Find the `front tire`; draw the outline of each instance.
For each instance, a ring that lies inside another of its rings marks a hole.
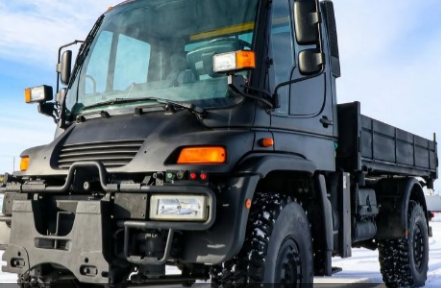
[[[276,194],[264,193],[257,193],[250,212],[245,243],[240,253],[232,260],[224,264],[216,273],[213,280],[215,285],[235,284],[235,287],[244,287],[252,283],[275,283],[282,284],[282,287],[291,287],[295,284],[300,287],[303,283],[313,283],[313,256],[312,243],[309,222],[303,208],[297,203],[291,201],[288,197]]]

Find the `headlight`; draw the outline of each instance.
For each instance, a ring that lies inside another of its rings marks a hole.
[[[0,216],[1,216],[5,215],[3,213],[3,206],[4,198],[4,194],[0,193]]]
[[[152,195],[150,203],[150,218],[154,220],[190,221],[206,221],[208,216],[207,197],[205,196],[177,195]]]

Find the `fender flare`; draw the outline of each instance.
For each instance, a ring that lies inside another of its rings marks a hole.
[[[298,156],[293,155],[262,153],[254,153],[243,158],[237,165],[233,172],[240,177],[230,180],[230,191],[223,196],[229,198],[228,202],[244,203],[245,199],[253,199],[260,179],[264,178],[273,171],[287,171],[307,173],[312,176],[315,172],[317,168],[313,162]],[[227,229],[234,232],[235,237],[228,237],[232,238],[228,246],[228,250],[223,257],[212,257],[205,260],[212,260],[214,264],[226,261],[231,259],[240,252],[245,240],[249,214],[249,210],[241,209],[240,203],[236,212],[234,221],[236,225]],[[228,219],[233,215],[227,215]],[[215,239],[219,239],[219,235]]]
[[[408,219],[409,207],[410,200],[413,199],[417,200],[421,205],[424,211],[426,218],[427,222],[428,221],[428,217],[427,219],[428,214],[426,201],[424,195],[423,189],[421,185],[418,180],[414,178],[410,178],[406,185],[405,192],[406,190],[406,192],[403,198],[402,205],[402,225],[405,229],[407,232],[408,228],[408,224],[409,224],[407,220]]]
[[[317,167],[314,162],[311,161],[296,155],[288,154],[255,153],[247,156],[239,162],[236,166],[235,173],[242,174],[246,174],[259,175],[260,178],[265,178],[270,172],[275,171],[284,171],[303,172],[308,174],[313,175],[317,169]]]
[[[415,200],[420,203],[426,215],[426,220],[428,224],[427,212],[428,213],[423,190],[421,185],[416,178],[403,178],[399,179],[388,179],[380,180],[375,189],[376,191],[378,203],[381,203],[380,213],[377,217],[377,223],[378,229],[376,237],[378,239],[383,239],[400,238],[405,237],[408,227],[408,222],[409,204],[411,200]]]

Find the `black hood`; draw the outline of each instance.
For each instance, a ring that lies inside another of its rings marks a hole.
[[[248,128],[209,128],[188,111],[183,110],[178,112],[152,112],[141,115],[130,114],[106,117],[96,117],[79,123],[75,123],[48,145],[36,147],[26,150],[21,156],[30,156],[30,166],[26,172],[18,172],[17,175],[30,175],[34,176],[55,175],[66,175],[71,164],[75,162],[94,161],[102,162],[110,173],[134,173],[153,172],[178,169],[204,169],[208,167],[185,167],[175,164],[180,150],[185,146],[205,146],[209,145],[224,146],[227,150],[227,163],[220,165],[212,165],[210,169],[220,172],[228,172],[243,155],[253,149],[254,143],[254,133]]]

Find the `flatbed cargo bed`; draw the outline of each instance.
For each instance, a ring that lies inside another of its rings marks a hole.
[[[436,140],[429,140],[397,128],[382,122],[361,114],[359,102],[338,104],[338,117],[339,137],[337,153],[337,162],[338,166],[346,171],[361,171],[365,172],[369,175],[396,175],[417,176],[432,179],[437,179],[437,145]]]

